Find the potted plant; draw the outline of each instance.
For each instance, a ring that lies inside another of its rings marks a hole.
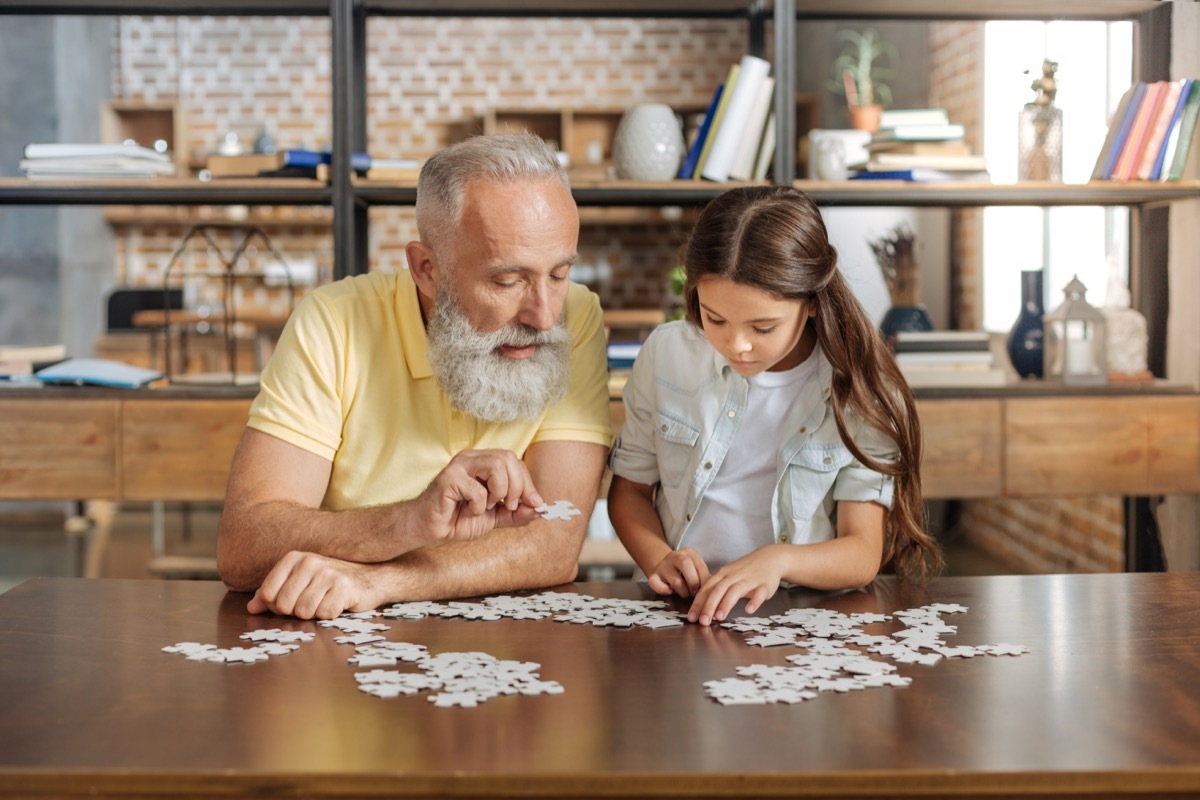
[[[877,130],[882,106],[891,102],[891,89],[881,80],[895,78],[900,55],[895,45],[880,40],[876,31],[869,28],[862,31],[847,29],[839,30],[834,38],[835,44],[842,44],[842,50],[832,65],[831,90],[846,96],[852,128],[863,130]]]

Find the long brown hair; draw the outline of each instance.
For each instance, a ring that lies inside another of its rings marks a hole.
[[[883,338],[843,278],[818,207],[807,194],[788,186],[756,186],[731,189],[712,200],[700,215],[684,251],[686,315],[691,324],[702,329],[697,286],[705,278],[720,277],[758,289],[779,298],[806,300],[815,311],[812,323],[821,349],[832,366],[832,407],[839,435],[850,451],[863,465],[895,479],[894,501],[886,522],[883,562],[903,578],[922,578],[941,567],[940,547],[926,531],[920,474],[922,434],[913,396]],[[893,462],[876,460],[860,450],[848,433],[845,420],[847,407],[895,441],[900,456]]]

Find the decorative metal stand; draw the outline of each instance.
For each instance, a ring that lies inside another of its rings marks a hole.
[[[165,357],[165,376],[169,382],[175,378],[170,335],[172,328],[170,303],[165,302],[174,278],[182,283],[190,278],[202,278],[209,281],[219,277],[221,285],[221,321],[231,384],[236,384],[238,379],[236,330],[237,316],[235,282],[245,280],[263,280],[268,277],[263,271],[238,271],[237,266],[251,244],[257,239],[283,268],[288,300],[289,313],[294,307],[295,289],[291,270],[282,255],[272,244],[262,228],[222,224],[203,224],[192,227],[183,238],[167,265],[163,276],[164,308],[163,328]],[[178,269],[190,241],[201,237],[224,267],[219,276],[207,271]],[[214,237],[214,233],[225,232],[235,235],[241,231],[245,232],[240,242],[227,258]]]

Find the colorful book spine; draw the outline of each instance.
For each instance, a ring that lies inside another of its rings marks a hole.
[[[692,144],[686,156],[678,177],[682,179],[690,179],[694,176],[696,167],[706,140],[708,136],[724,90],[724,84],[719,84],[716,88],[700,127]]]
[[[1194,148],[1197,128],[1197,122],[1200,115],[1200,80],[1194,80],[1180,120],[1178,128],[1177,141],[1170,167],[1166,176],[1168,180],[1180,180],[1185,169],[1190,151]]]
[[[737,63],[730,67],[717,108],[703,145],[692,177],[697,180],[701,179],[701,174],[709,155],[718,129],[723,119],[730,97],[733,93],[739,76],[740,67]]]
[[[718,127],[710,153],[701,168],[701,176],[706,179],[721,182],[728,180],[741,138],[746,131],[750,114],[762,85],[767,78],[770,70],[770,63],[750,54],[742,57],[739,67],[739,74],[725,112]]]
[[[1138,81],[1133,88],[1133,93],[1123,116],[1119,120],[1114,116],[1114,124],[1118,125],[1116,134],[1108,150],[1102,173],[1100,177],[1107,180],[1113,178],[1119,158],[1128,137],[1131,128],[1147,89],[1148,83]]]
[[[1192,79],[1184,79],[1176,83],[1176,89],[1169,98],[1170,106],[1164,106],[1164,111],[1169,113],[1169,117],[1164,115],[1161,135],[1151,163],[1144,173],[1139,172],[1139,177],[1146,180],[1156,181],[1160,179],[1166,155],[1169,149],[1173,132],[1177,130],[1180,118],[1191,87]]]
[[[1161,106],[1166,82],[1158,81],[1149,85],[1120,156],[1113,176],[1115,180],[1126,181],[1133,179],[1142,154],[1144,150],[1150,127],[1154,118]]]

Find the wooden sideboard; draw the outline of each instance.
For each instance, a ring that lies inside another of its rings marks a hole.
[[[1082,390],[1039,384],[1008,387],[1003,390],[924,390],[917,393],[924,433],[923,487],[926,499],[1053,496],[1103,494],[1138,496],[1200,493],[1200,396],[1189,387],[1161,383]],[[0,499],[79,499],[119,501],[220,501],[224,495],[227,471],[244,426],[256,387],[173,386],[135,390],[116,390],[86,387],[8,387],[0,390]],[[615,430],[625,419],[619,399],[610,404]]]
[[[928,499],[1106,494],[1144,495],[1200,493],[1200,396],[1186,387],[1158,383],[1147,386],[1078,391],[1042,386],[989,390],[921,391],[918,406],[925,435],[924,490]],[[173,387],[122,391],[87,387],[7,388],[0,390],[0,499],[70,499],[216,501],[223,499],[227,470],[256,390],[252,387]],[[623,408],[617,399],[611,405],[615,429],[624,421]]]

